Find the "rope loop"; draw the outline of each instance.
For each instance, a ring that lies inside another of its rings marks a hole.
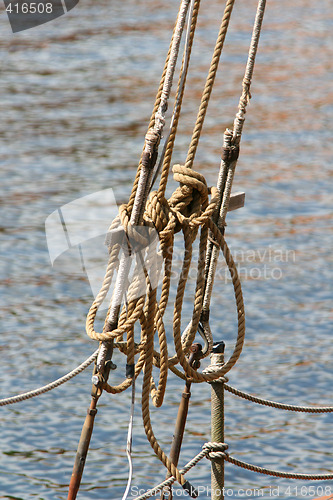
[[[202,200],[203,205],[208,199],[208,190],[206,181],[204,176],[198,172],[192,169],[182,165],[175,164],[172,169],[174,176],[174,180],[180,183],[180,184],[196,190],[200,193]]]
[[[121,343],[120,351],[127,354],[127,363],[134,367],[134,378],[143,370],[142,401],[142,418],[147,437],[155,453],[173,477],[183,486],[187,484],[182,474],[168,458],[158,443],[152,428],[149,405],[151,398],[155,406],[162,405],[169,369],[178,376],[197,383],[212,382],[225,376],[238,361],[245,340],[245,312],[241,286],[235,263],[224,238],[225,217],[228,211],[234,173],[239,153],[239,146],[247,105],[251,96],[250,91],[253,69],[265,4],[265,0],[259,2],[240,99],[232,130],[226,132],[217,188],[208,188],[205,177],[193,169],[194,161],[223,46],[235,0],[226,0],[225,7],[210,67],[204,88],[191,140],[184,165],[177,164],[172,168],[174,179],[179,185],[170,198],[166,199],[165,195],[191,49],[201,0],[181,0],[181,3],[160,84],[132,191],[128,204],[120,206],[118,232],[121,224],[126,237],[110,246],[110,257],[106,276],[101,290],[87,315],[87,333],[91,338],[101,341],[115,340],[116,345]],[[189,349],[199,331],[206,343],[205,355],[211,351],[213,340],[207,314],[202,316],[203,311],[208,312],[217,260],[220,250],[228,267],[234,290],[238,328],[234,351],[224,365],[208,368],[202,372],[193,369],[188,360]],[[164,148],[157,163],[158,150],[166,120],[166,115],[181,39],[188,15],[187,39],[169,132],[166,136]],[[97,311],[111,285],[112,273],[118,271],[115,291],[102,334],[94,331],[94,322]],[[192,315],[183,334],[182,312],[192,265],[197,269]],[[173,325],[174,355],[169,358],[164,318],[172,291],[176,293],[173,302]],[[203,453],[210,459],[227,459],[226,443],[206,443]],[[183,241],[183,257],[177,285],[173,281],[175,266],[174,249],[176,232]],[[132,281],[128,286],[131,267],[126,260],[126,243],[129,256],[138,247]],[[126,379],[115,388],[105,384],[105,390],[114,393],[123,391],[132,384],[133,379]],[[162,170],[159,187],[148,196],[161,165]],[[158,385],[154,380],[154,367],[159,370]],[[152,231],[158,234],[158,238],[152,238]],[[195,249],[199,255],[194,262]],[[140,264],[143,269],[135,274]],[[198,245],[193,246],[198,235]],[[122,248],[123,252],[118,260]]]

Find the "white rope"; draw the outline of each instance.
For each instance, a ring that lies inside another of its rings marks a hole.
[[[67,374],[60,378],[44,386],[34,390],[15,396],[3,399],[0,400],[0,406],[8,405],[20,402],[34,397],[45,393],[63,384],[71,379],[80,373],[84,370],[97,358],[98,350],[96,350],[92,355],[76,368]]]
[[[135,375],[132,379],[132,386],[131,407],[130,418],[129,422],[128,431],[127,442],[126,453],[128,458],[129,466],[129,475],[127,484],[126,489],[122,498],[122,500],[126,500],[127,499],[132,480],[133,472],[132,455],[132,447],[133,425],[134,414],[135,396]]]
[[[159,161],[158,166],[155,172],[151,185],[150,189],[152,188],[155,182],[162,167],[168,142],[171,134],[175,118],[178,112],[180,104],[181,96],[183,92],[184,87],[189,64],[190,48],[190,36],[193,13],[195,0],[191,0],[186,33],[184,51],[183,60],[183,64],[178,91],[176,96],[175,103],[168,133],[165,140]]]
[[[250,89],[258,46],[266,4],[266,0],[259,0],[254,24],[248,58],[243,81],[243,92],[238,106],[239,110],[234,121],[233,134],[233,140],[239,143],[245,119],[246,107],[250,98],[251,98]]]
[[[175,69],[178,57],[180,44],[181,39],[186,19],[187,12],[189,4],[189,0],[183,0],[181,4],[173,39],[170,54],[170,56],[166,73],[161,96],[160,104],[155,116],[155,130],[161,135],[165,122],[164,118],[167,110],[167,104],[170,94],[174,76]]]
[[[170,56],[168,63],[161,96],[160,104],[155,114],[155,122],[153,130],[147,130],[144,152],[151,156],[153,155],[156,145],[156,138],[161,136],[164,126],[168,100],[170,96],[179,50],[180,43],[186,20],[187,12],[190,0],[182,0],[171,47]],[[128,275],[130,270],[130,259],[122,253],[119,266],[114,293],[111,302],[110,311],[108,321],[112,326],[118,321],[119,309],[127,284]],[[134,226],[139,225],[151,183],[152,171],[145,168],[141,168],[140,176],[130,220],[130,223]],[[104,364],[107,351],[108,351],[108,342],[102,342],[98,359],[97,369],[100,370]]]

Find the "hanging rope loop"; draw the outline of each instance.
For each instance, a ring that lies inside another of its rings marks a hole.
[[[115,387],[105,383],[105,391],[115,393],[126,390],[143,370],[142,403],[142,414],[145,431],[152,448],[168,470],[184,488],[188,486],[181,472],[172,464],[159,445],[152,429],[149,406],[151,399],[156,407],[163,403],[169,369],[180,377],[199,383],[219,380],[237,363],[243,347],[245,335],[245,313],[240,281],[234,261],[224,238],[225,220],[229,207],[233,178],[239,154],[239,146],[247,105],[249,101],[251,81],[263,14],[264,0],[260,0],[240,99],[233,129],[225,131],[219,180],[217,188],[209,188],[204,176],[193,168],[196,153],[226,34],[235,0],[227,0],[186,159],[184,165],[176,164],[172,169],[174,179],[179,185],[168,200],[165,195],[187,72],[199,8],[200,0],[182,0],[153,112],[145,139],[143,150],[129,203],[120,207],[118,221],[113,223],[113,227],[122,226],[126,241],[117,241],[117,249],[111,248],[108,269],[102,288],[87,317],[87,333],[91,338],[105,342],[113,340],[127,356],[127,365],[131,367],[131,376]],[[204,357],[212,350],[213,338],[209,324],[209,306],[218,255],[220,250],[228,267],[234,288],[238,325],[235,347],[226,364],[199,372],[189,364],[188,353],[198,331],[205,341]],[[187,12],[189,17],[183,60],[170,127],[160,159],[157,164],[159,146],[166,123],[166,112]],[[102,333],[97,333],[93,327],[96,314],[109,289],[113,271],[117,271],[118,285]],[[192,315],[182,335],[183,305],[192,265],[196,266],[196,279]],[[173,337],[175,354],[169,358],[164,319],[169,301],[171,286],[176,289],[173,307]],[[176,237],[183,240],[183,259],[181,269],[175,269],[174,250]],[[213,458],[225,456],[226,445],[213,443],[207,453]],[[161,166],[161,177],[159,187],[149,195],[150,188]],[[135,261],[134,271],[126,261],[126,250]],[[159,381],[155,382],[153,375],[153,365],[159,369]],[[171,284],[175,271],[179,271],[177,286]],[[196,240],[198,253],[196,263],[193,258]],[[140,334],[135,326],[140,324]],[[110,317],[114,325],[110,329]],[[123,244],[122,256],[118,258]]]

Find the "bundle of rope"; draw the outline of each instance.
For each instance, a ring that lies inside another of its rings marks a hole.
[[[225,375],[236,363],[242,350],[245,334],[245,315],[241,287],[236,267],[224,237],[225,220],[230,201],[231,191],[247,104],[250,97],[250,86],[265,4],[264,0],[259,1],[248,61],[243,82],[243,90],[233,129],[225,131],[220,173],[217,188],[207,186],[204,176],[192,168],[232,11],[235,0],[227,0],[185,164],[172,167],[174,179],[180,184],[168,200],[165,195],[184,91],[188,67],[199,10],[200,0],[182,0],[144,145],[132,191],[128,203],[120,207],[118,216],[112,223],[109,230],[109,259],[103,284],[87,315],[86,328],[88,336],[100,342],[96,374],[100,389],[115,394],[134,386],[139,373],[143,370],[142,403],[142,416],[146,435],[156,454],[171,474],[186,489],[188,484],[183,475],[169,459],[160,446],[153,432],[150,416],[150,394],[155,407],[162,406],[169,369],[180,377],[197,383],[214,381]],[[233,353],[227,362],[216,370],[200,372],[192,368],[188,361],[188,354],[198,330],[205,340],[204,356],[209,354],[214,342],[209,326],[209,310],[217,259],[221,249],[234,286],[238,321],[238,333]],[[175,354],[169,357],[164,316],[169,302],[175,238],[177,234],[182,234],[184,253],[173,308],[173,335]],[[170,127],[158,164],[158,150],[165,123],[165,117],[181,39],[188,14],[188,23],[183,57]],[[182,309],[192,260],[195,241],[198,245],[197,274],[192,318],[182,335],[181,331]],[[117,387],[108,384],[103,374],[107,356],[116,347],[127,357],[126,378]],[[107,296],[115,273],[115,287],[102,332],[95,331],[95,321],[98,310]],[[159,262],[163,264],[163,276],[159,297],[157,287],[160,266]],[[158,384],[153,380],[153,365],[159,369]],[[159,188],[151,192],[152,185],[160,173]],[[135,324],[140,324],[140,334],[136,333]],[[159,347],[154,346],[156,334]]]

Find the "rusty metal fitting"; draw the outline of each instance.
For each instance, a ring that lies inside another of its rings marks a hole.
[[[87,410],[87,414],[91,416],[95,416],[96,415],[98,410],[97,409],[93,409],[89,408]]]
[[[189,364],[192,368],[197,369],[200,367],[200,358],[201,360],[203,354],[202,351],[202,345],[199,343],[193,343],[190,348],[190,350],[189,361],[188,359]]]
[[[191,393],[189,392],[183,392],[182,394],[182,398],[186,399],[190,399],[191,395]]]
[[[197,343],[193,343],[190,348],[190,351],[191,355],[193,352],[194,357],[198,357],[201,356],[202,352],[202,346],[201,344],[196,342]]]

